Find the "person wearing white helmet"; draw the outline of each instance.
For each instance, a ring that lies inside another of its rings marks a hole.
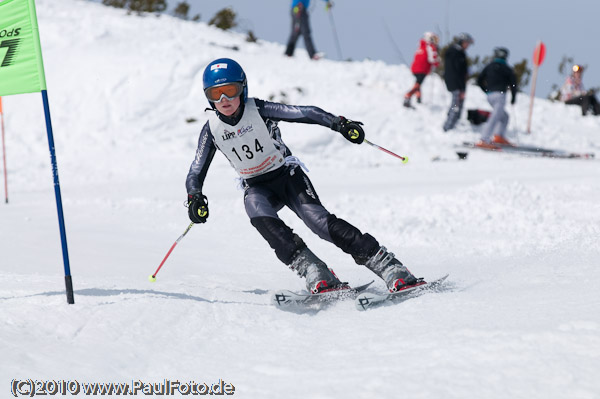
[[[403,106],[411,108],[410,100],[413,94],[416,98],[417,103],[421,103],[422,98],[421,93],[421,86],[426,76],[430,73],[431,69],[437,67],[439,64],[438,50],[439,38],[434,32],[425,32],[422,39],[419,42],[419,47],[416,52],[411,66],[411,70],[416,79],[413,87],[405,94]]]

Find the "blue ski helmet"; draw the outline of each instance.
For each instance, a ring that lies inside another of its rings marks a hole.
[[[241,66],[234,60],[227,58],[221,58],[215,60],[208,64],[203,73],[203,88],[204,92],[208,88],[219,85],[236,82],[242,83],[243,87],[242,98],[244,104],[247,100],[248,96],[247,82],[245,73]],[[210,105],[214,108],[215,107],[213,102],[209,100]]]

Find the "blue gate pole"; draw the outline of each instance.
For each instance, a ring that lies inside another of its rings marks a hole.
[[[74,304],[74,296],[70,269],[64,218],[58,172],[52,128],[47,91],[42,89],[42,94],[44,109],[47,132],[49,148],[53,173],[54,185],[60,232],[64,265],[67,302],[69,304]]]

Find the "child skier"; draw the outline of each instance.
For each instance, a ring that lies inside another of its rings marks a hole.
[[[203,77],[204,92],[213,110],[200,134],[196,154],[186,179],[188,214],[193,223],[205,223],[209,215],[207,198],[201,191],[210,164],[217,148],[224,154],[243,181],[245,208],[251,223],[265,239],[282,262],[306,280],[306,286],[311,294],[349,287],[335,275],[278,216],[277,212],[286,205],[318,236],[334,244],[353,257],[357,264],[364,265],[384,280],[389,290],[393,292],[426,283],[420,279],[415,278],[403,264],[371,235],[361,233],[356,227],[328,212],[321,203],[313,186],[301,167],[301,163],[283,142],[278,121],[318,124],[339,132],[352,143],[361,144],[364,139],[363,123],[332,115],[315,106],[295,106],[249,98],[246,76],[241,66],[234,60],[223,58],[212,62],[206,67]]]
[[[415,77],[416,81],[411,90],[406,93],[404,99],[403,106],[410,108],[412,107],[410,103],[411,98],[414,94],[418,103],[421,103],[421,86],[426,76],[430,73],[431,69],[439,66],[438,49],[439,38],[434,32],[425,32],[423,37],[419,43],[419,47],[415,53],[413,62],[411,66],[411,70]]]

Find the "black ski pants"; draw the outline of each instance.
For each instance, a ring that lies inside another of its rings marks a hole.
[[[462,111],[465,98],[465,92],[460,90],[455,90],[451,92],[452,96],[452,100],[447,116],[447,118],[443,126],[443,129],[445,132],[454,128],[458,121],[460,117]]]
[[[312,39],[308,13],[305,8],[301,4],[292,10],[292,30],[290,35],[285,53],[288,56],[292,56],[296,47],[296,43],[300,35],[303,36],[306,49],[310,58],[314,56],[316,52]]]
[[[313,232],[321,238],[334,244],[346,253],[352,255],[358,264],[364,264],[379,248],[379,244],[376,239],[367,233],[363,234],[356,227],[328,212],[321,203],[315,190],[307,175],[297,166],[283,166],[280,170],[269,173],[269,179],[260,181],[246,181],[246,186],[244,198],[245,208],[252,224],[265,239],[281,261],[287,265],[291,263],[296,252],[306,246],[302,240],[278,217],[278,211],[286,206],[294,212],[306,225]]]
[[[566,104],[573,105],[580,105],[582,110],[582,115],[586,115],[589,109],[595,115],[600,115],[600,105],[594,94],[585,94],[585,95],[577,97],[565,101]]]

